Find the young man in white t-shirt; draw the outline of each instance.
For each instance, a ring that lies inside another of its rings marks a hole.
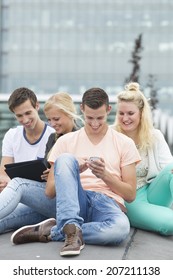
[[[0,192],[5,188],[10,179],[4,170],[4,165],[15,162],[19,162],[23,161],[34,160],[38,158],[44,158],[46,145],[48,139],[50,134],[54,132],[54,129],[41,120],[38,113],[39,109],[39,104],[36,96],[34,92],[27,88],[22,87],[15,90],[13,92],[9,98],[8,103],[9,109],[15,116],[20,125],[14,128],[10,128],[6,133],[3,139],[2,146],[2,156],[0,168]],[[19,205],[12,215],[10,215],[6,218],[0,221],[0,233],[9,229],[17,228],[26,223],[36,221],[35,216],[35,212],[31,209],[23,205]],[[43,219],[40,214],[39,220]]]
[[[81,106],[85,121],[84,127],[77,131],[63,136],[56,141],[48,160],[52,164],[47,183],[46,192],[47,196],[52,198],[56,196],[57,217],[56,222],[51,219],[45,221],[39,224],[22,228],[16,231],[12,236],[12,243],[19,244],[36,241],[44,242],[51,241],[60,241],[65,239],[65,243],[60,252],[60,256],[77,255],[84,246],[84,242],[88,244],[109,245],[115,245],[119,244],[126,239],[129,233],[130,226],[127,217],[124,212],[126,211],[124,200],[130,202],[135,199],[136,191],[136,179],[135,164],[140,161],[140,157],[134,143],[131,139],[109,127],[107,123],[107,117],[111,110],[108,97],[105,91],[99,88],[92,88],[84,93]]]

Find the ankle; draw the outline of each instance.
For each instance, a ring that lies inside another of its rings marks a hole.
[[[47,238],[48,241],[52,241],[51,235],[48,235]]]

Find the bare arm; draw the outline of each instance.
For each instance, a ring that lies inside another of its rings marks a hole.
[[[135,164],[131,164],[127,166],[126,166],[121,169],[122,173],[122,181],[117,178],[114,177],[112,181],[112,179],[110,174],[109,173],[105,174],[105,176],[103,179],[103,180],[106,184],[111,186],[112,191],[116,193],[121,196],[124,200],[128,202],[132,202],[135,199],[136,195],[136,175]]]
[[[11,179],[8,176],[4,170],[5,169],[4,166],[6,164],[13,163],[14,161],[15,160],[11,157],[2,157],[1,161],[0,170],[0,193],[3,190]]]
[[[54,175],[54,164],[52,164],[48,175],[46,186],[45,193],[48,197],[53,198],[56,196],[55,186]]]
[[[135,199],[136,195],[136,176],[135,163],[126,166],[121,168],[121,174],[122,180],[121,180],[117,177],[114,176],[106,170],[105,164],[103,159],[102,159],[95,162],[88,162],[88,166],[96,176],[100,178],[104,181],[106,185],[110,186],[111,190],[115,193],[119,195],[125,200],[128,202],[132,202]]]

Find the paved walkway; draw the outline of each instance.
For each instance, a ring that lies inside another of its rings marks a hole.
[[[139,230],[132,228],[128,239],[120,246],[116,247],[100,246],[86,245],[84,249],[79,256],[72,257],[77,260],[173,260],[173,237],[167,237],[161,236],[157,234]],[[0,260],[63,260],[64,258],[59,255],[59,251],[62,245],[62,242],[37,243],[33,243],[20,245],[11,245],[10,239],[11,233],[8,233],[0,235]]]

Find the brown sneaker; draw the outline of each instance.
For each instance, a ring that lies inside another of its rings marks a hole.
[[[14,244],[20,244],[32,242],[48,242],[50,241],[50,237],[49,239],[51,229],[55,224],[56,226],[56,221],[54,218],[50,218],[37,224],[25,226],[17,230],[12,234],[11,238],[11,242]]]
[[[84,248],[84,244],[82,236],[82,231],[77,227],[73,224],[68,224],[64,226],[63,230],[66,236],[65,240],[65,244],[64,245],[61,249],[60,254],[61,256],[78,255],[80,254],[80,250]]]

